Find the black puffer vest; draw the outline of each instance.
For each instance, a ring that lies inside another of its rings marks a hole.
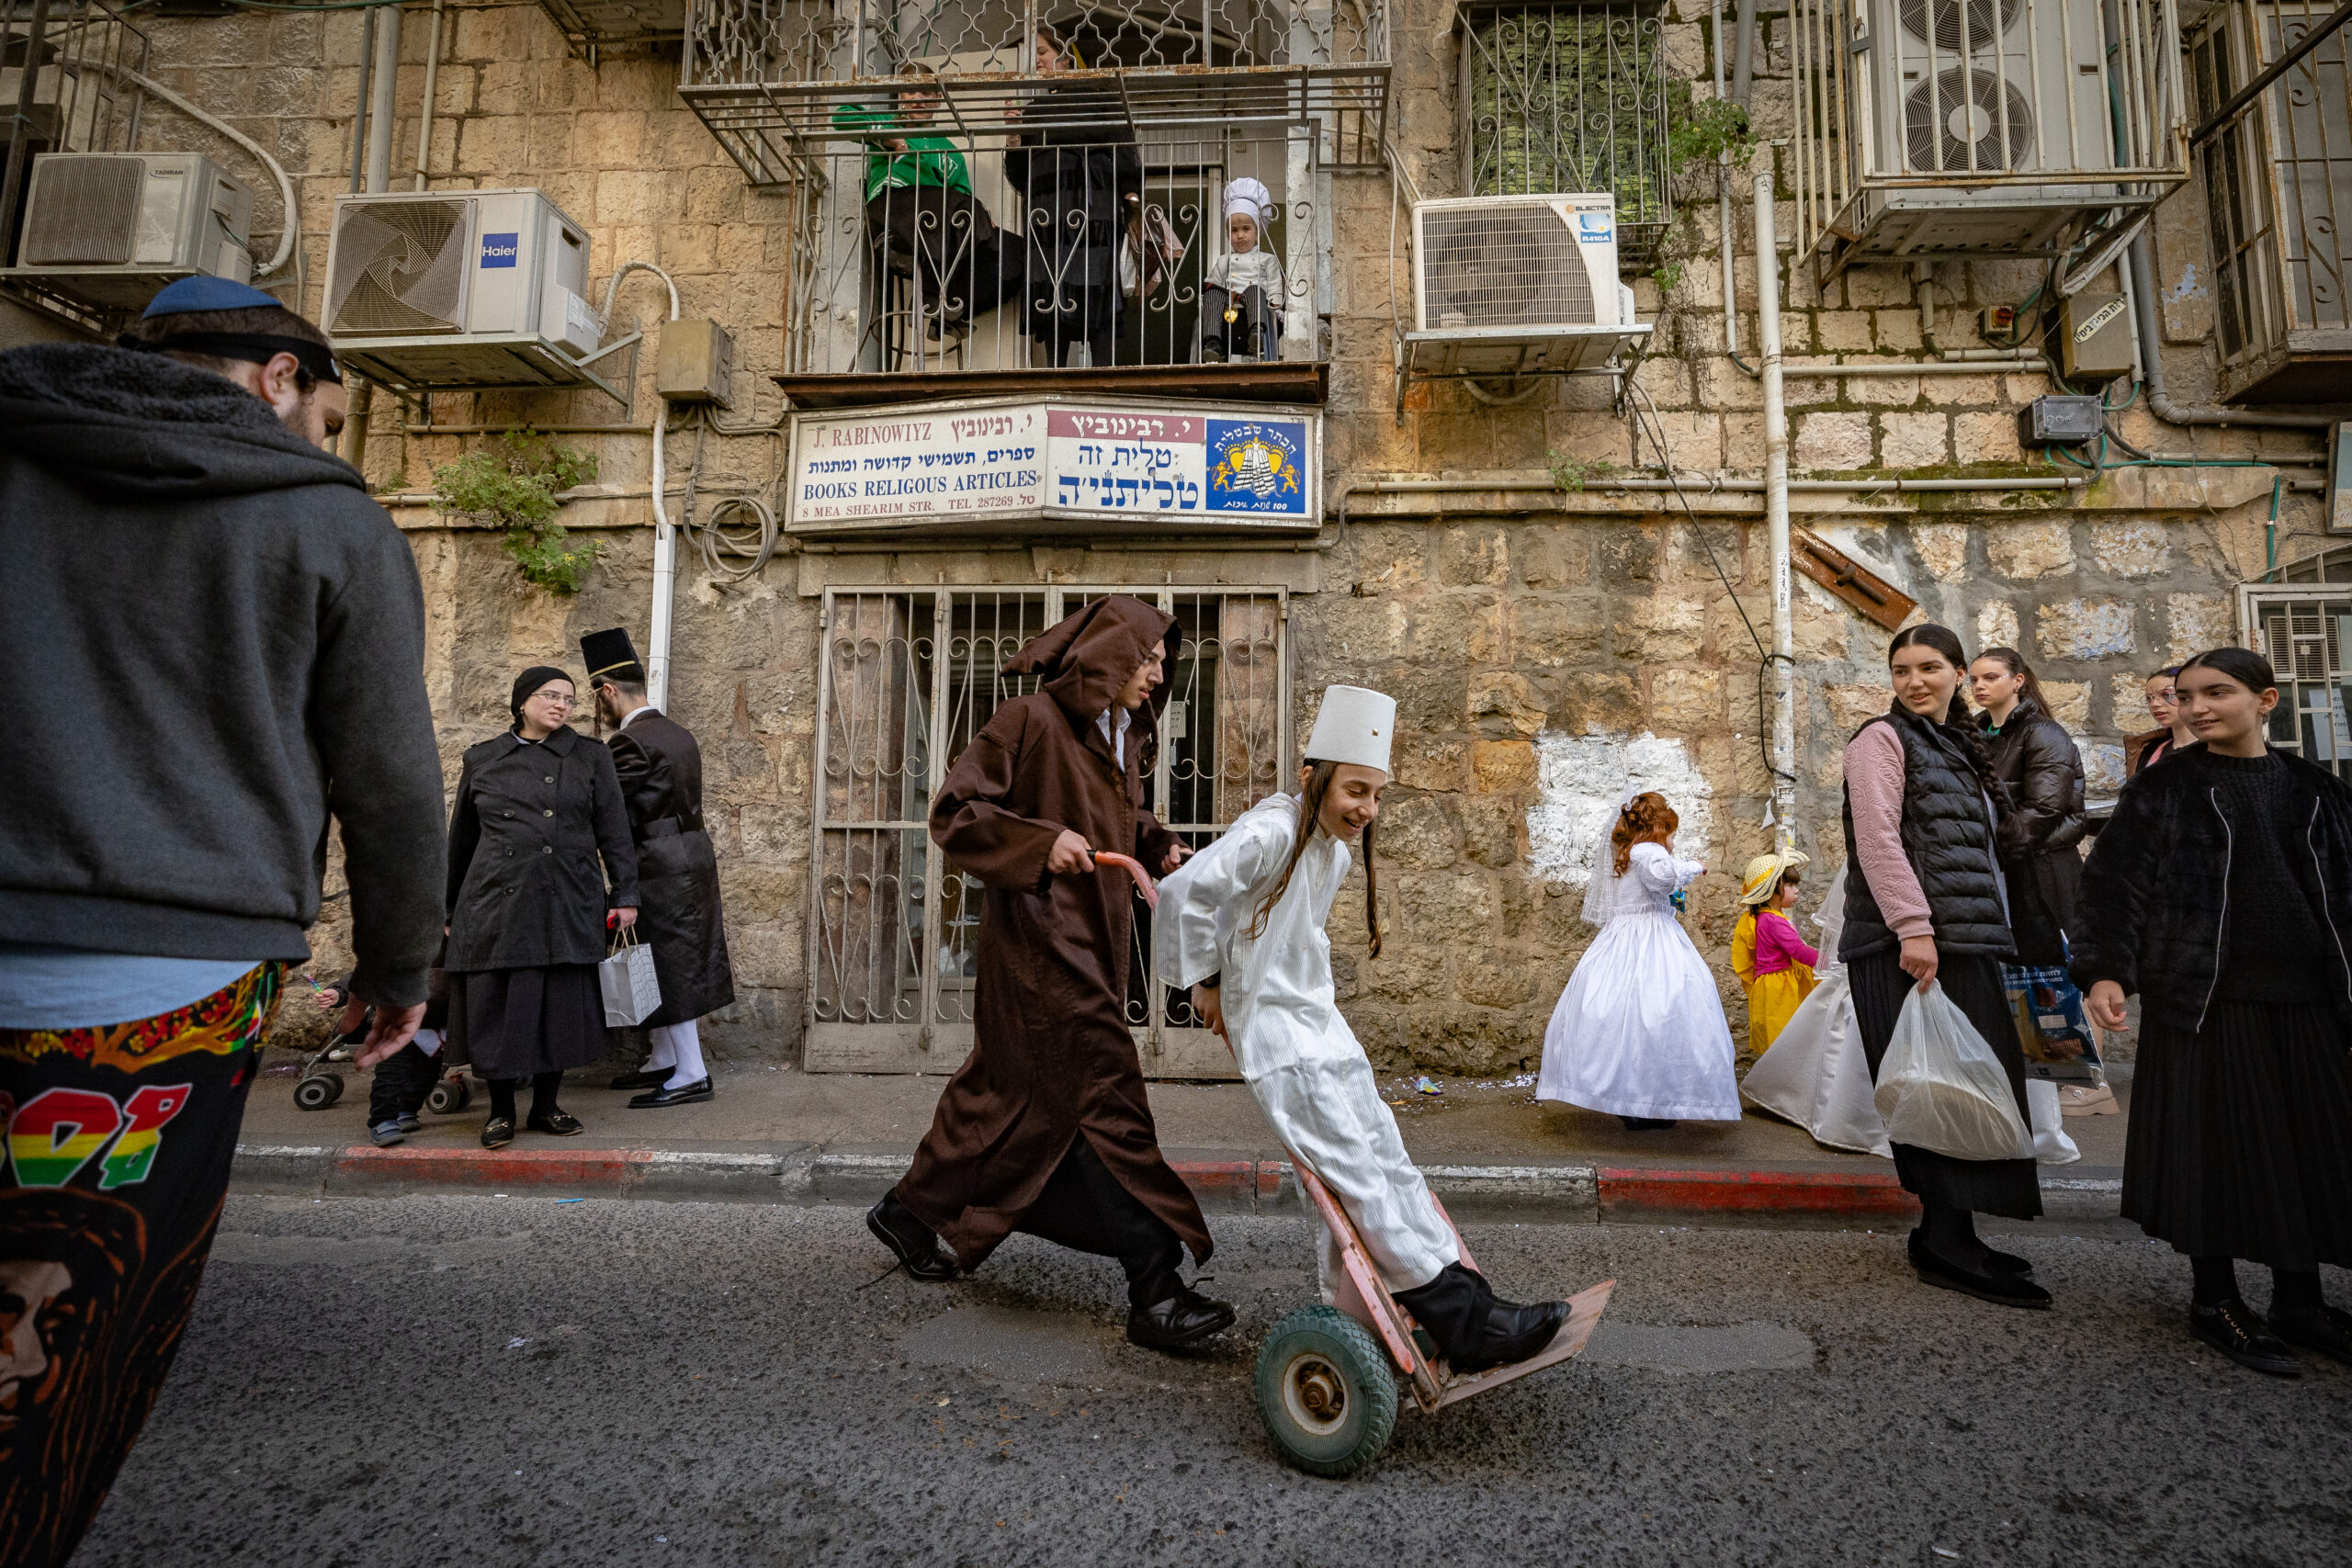
[[[1906,855],[1928,902],[1939,952],[2008,956],[2014,950],[1996,867],[1995,825],[1987,809],[1985,790],[1969,762],[1961,736],[1898,707],[1865,724],[1890,724],[1902,741],[1905,760],[1905,795],[1899,832]],[[1850,794],[1842,812],[1849,874],[1839,956],[1846,961],[1898,948],[1902,940],[1886,923],[1857,860]]]

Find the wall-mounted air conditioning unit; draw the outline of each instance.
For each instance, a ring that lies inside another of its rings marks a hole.
[[[627,400],[583,362],[596,354],[605,323],[588,302],[589,243],[586,232],[536,188],[344,196],[336,199],[322,321],[342,359],[370,378],[401,390],[593,385]]]
[[[1607,193],[1468,197],[1423,201],[1413,207],[1414,324],[1401,345],[1408,378],[1497,379],[1601,370],[1623,347],[1650,331],[1634,320],[1633,292],[1619,280],[1614,197]]]
[[[134,310],[142,308],[162,287],[182,277],[209,274],[248,282],[253,273],[248,236],[254,204],[251,191],[200,154],[62,152],[39,155],[32,162],[17,264],[0,276],[98,310]]]
[[[1943,256],[2047,256],[2065,254],[2086,235],[2133,221],[2186,177],[2186,110],[2175,0],[1796,0],[1790,31],[1799,115],[1789,167],[1796,190],[1801,245],[1826,273],[1858,261],[1915,261]]]

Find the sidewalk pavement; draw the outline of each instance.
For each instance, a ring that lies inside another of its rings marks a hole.
[[[376,1149],[366,1134],[367,1076],[340,1065],[347,1088],[335,1106],[308,1113],[293,1105],[294,1061],[282,1053],[254,1086],[236,1155],[235,1179],[242,1188],[323,1196],[435,1189],[586,1196],[866,1205],[895,1183],[928,1125],[944,1077],[833,1075],[753,1066],[718,1070],[714,1101],[663,1110],[629,1110],[627,1094],[605,1088],[618,1068],[571,1074],[562,1100],[588,1131],[567,1140],[525,1132],[503,1150],[480,1147],[486,1097],[451,1116],[424,1112],[424,1129],[392,1148]],[[1383,1081],[1408,1149],[1437,1194],[1462,1219],[1545,1223],[1908,1224],[1917,1210],[1884,1159],[1824,1149],[1801,1130],[1752,1111],[1738,1123],[1690,1123],[1667,1132],[1629,1134],[1611,1117],[1533,1102],[1532,1078],[1491,1083],[1442,1080],[1442,1095],[1418,1094],[1410,1078]],[[1285,1156],[1242,1085],[1152,1084],[1149,1093],[1162,1147],[1209,1213],[1300,1213],[1301,1200]],[[2052,1218],[2086,1222],[2118,1215],[2126,1115],[2069,1118],[2065,1129],[2084,1152],[2080,1163],[2041,1168],[2045,1209]]]

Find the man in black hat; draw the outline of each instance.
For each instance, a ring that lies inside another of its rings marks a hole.
[[[600,729],[606,727],[639,854],[641,939],[650,949],[661,994],[660,1007],[647,1020],[652,1052],[641,1069],[616,1079],[613,1088],[644,1089],[628,1102],[634,1108],[655,1108],[710,1100],[714,1092],[699,1044],[697,1019],[732,1002],[734,996],[713,846],[702,818],[702,774],[698,747],[691,733],[648,701],[646,673],[625,628],[589,633],[581,643]]]

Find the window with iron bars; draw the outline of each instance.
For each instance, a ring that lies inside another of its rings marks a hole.
[[[1465,8],[1461,23],[1462,188],[1469,196],[1610,191],[1616,197],[1621,265],[1636,266],[1652,263],[1672,217],[1668,186],[1668,107],[1661,6],[1648,4],[1508,4]]]
[[[2240,590],[2243,622],[2253,629],[2253,645],[2271,661],[2281,698],[2270,717],[2267,739],[2271,745],[2332,769],[2339,776],[2352,782],[2352,707],[2346,707],[2352,690],[2352,558],[2304,574],[2289,570],[2287,576],[2306,576],[2307,581],[2245,586]],[[2342,558],[2352,553],[2337,551],[2331,555]]]
[[[954,761],[1004,702],[1037,689],[1035,678],[1006,678],[1001,669],[1022,645],[1093,597],[1127,591],[1175,615],[1184,635],[1146,786],[1147,802],[1166,826],[1197,847],[1214,840],[1244,809],[1285,784],[1281,767],[1290,751],[1285,596],[1282,591],[1045,587],[829,592],[825,601],[812,850],[807,1063],[811,1071],[951,1071],[972,1046],[977,952],[985,913],[982,885],[952,868],[927,837],[929,806]],[[1231,1077],[1230,1054],[1194,1017],[1185,996],[1158,984],[1151,958],[1149,913],[1137,899],[1126,1009],[1147,1074],[1163,1077]]]

